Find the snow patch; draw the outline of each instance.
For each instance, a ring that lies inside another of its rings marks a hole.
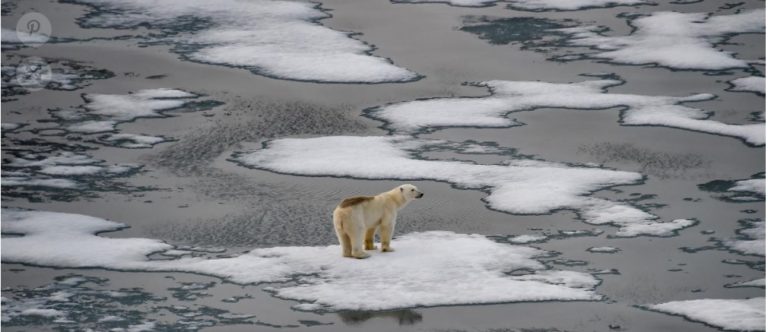
[[[620,251],[620,249],[613,247],[603,246],[605,247],[591,247],[587,249],[588,252],[595,253],[615,253],[619,251]]]
[[[738,282],[725,285],[726,288],[750,287],[754,287],[765,288],[765,278],[760,278],[762,279],[756,279],[748,281]]]
[[[94,6],[98,9],[96,13],[85,17],[81,23],[87,27],[105,27],[130,29],[142,26],[149,26],[168,33],[151,35],[152,43],[163,42],[175,44],[174,49],[186,59],[200,62],[245,68],[255,73],[277,78],[306,81],[350,83],[375,83],[412,81],[420,77],[416,74],[394,65],[387,59],[371,55],[373,47],[350,37],[350,33],[332,30],[319,24],[319,20],[331,17],[316,4],[310,2],[258,0],[250,1],[224,0],[211,2],[206,0],[170,0],[159,3],[151,0],[126,1],[122,0],[77,0],[77,2]]]
[[[757,221],[747,220],[739,222],[745,226],[737,231],[738,237],[734,239],[729,239],[722,242],[722,244],[731,250],[738,252],[742,254],[751,255],[765,256],[766,243],[765,240],[765,221]]]
[[[765,77],[753,76],[749,77],[744,77],[735,79],[728,82],[733,86],[728,90],[732,91],[745,92],[754,92],[765,96],[766,84]]]
[[[765,124],[728,124],[713,120],[709,120],[710,114],[700,109],[686,106],[682,103],[709,100],[715,96],[708,94],[698,94],[685,97],[653,96],[606,93],[606,89],[612,86],[621,85],[624,81],[613,79],[603,79],[571,83],[554,83],[527,81],[487,81],[476,85],[487,87],[491,94],[484,97],[440,98],[402,102],[371,109],[366,112],[367,116],[386,122],[386,127],[397,132],[410,133],[422,130],[432,130],[442,127],[508,127],[522,125],[507,116],[511,113],[534,110],[540,108],[560,108],[586,110],[606,109],[620,107],[624,108],[620,115],[620,124],[640,126],[645,125],[677,128],[739,138],[752,145],[765,145]]]
[[[546,235],[524,234],[525,235],[520,235],[508,237],[505,241],[515,244],[525,244],[545,241],[548,237]]]
[[[625,36],[610,36],[602,34],[604,28],[596,26],[569,28],[557,30],[572,36],[568,43],[575,46],[586,46],[596,49],[598,52],[585,54],[588,58],[605,59],[616,63],[640,65],[651,64],[678,69],[709,70],[722,70],[732,68],[746,68],[750,66],[749,61],[734,58],[731,53],[720,50],[713,45],[722,42],[730,35],[744,33],[764,33],[765,25],[765,9],[755,9],[736,14],[712,16],[708,13],[657,12],[632,20],[630,24],[634,28],[632,34]]]
[[[340,176],[373,179],[431,180],[451,183],[465,189],[487,190],[490,194],[484,200],[490,208],[517,214],[545,214],[560,209],[575,209],[586,222],[592,224],[610,224],[621,228],[615,236],[636,236],[641,235],[672,236],[676,230],[695,224],[690,220],[677,220],[670,222],[657,222],[657,217],[634,207],[599,198],[588,196],[594,191],[617,185],[635,184],[642,179],[641,174],[597,168],[571,166],[557,163],[522,159],[510,160],[500,165],[486,165],[457,161],[426,160],[415,157],[420,151],[446,144],[442,141],[415,139],[409,136],[378,136],[367,137],[345,136],[331,136],[305,139],[279,139],[268,142],[264,148],[255,151],[235,153],[232,160],[245,166],[290,174],[316,176]]]
[[[518,10],[537,11],[569,11],[593,8],[600,8],[646,4],[651,4],[653,3],[645,0],[390,0],[396,3],[445,3],[452,6],[467,7],[481,7],[490,6],[497,2],[502,2],[509,3],[509,8]]]
[[[75,268],[94,267],[127,270],[192,272],[216,276],[237,283],[282,283],[269,288],[277,297],[301,301],[295,308],[301,310],[335,311],[340,310],[382,310],[408,307],[532,301],[581,300],[598,300],[602,298],[592,290],[600,281],[587,273],[549,270],[535,258],[546,255],[545,251],[528,247],[498,243],[483,236],[440,231],[407,234],[396,238],[392,243],[398,250],[392,253],[372,252],[372,257],[366,260],[344,258],[338,245],[315,247],[281,247],[257,249],[233,258],[183,258],[175,260],[150,260],[147,255],[175,249],[162,241],[140,238],[105,238],[94,234],[124,228],[123,224],[83,215],[50,212],[3,209],[2,233],[24,234],[20,237],[3,238],[1,255],[4,262],[20,262],[45,266]],[[511,276],[506,273],[515,270],[531,270],[532,276]]]
[[[646,308],[655,311],[676,315],[683,316],[690,320],[700,322],[726,330],[741,331],[748,331],[765,330],[765,301],[765,297],[759,297],[748,299],[704,299],[681,301],[676,301],[653,305],[646,306]]]

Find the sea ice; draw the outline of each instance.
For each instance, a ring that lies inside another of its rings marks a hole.
[[[66,113],[66,118],[72,120],[96,116],[99,120],[90,120],[72,123],[65,127],[68,131],[86,133],[95,133],[109,131],[114,131],[117,124],[132,121],[139,118],[166,117],[162,111],[180,108],[198,96],[181,90],[167,89],[152,89],[148,90],[141,90],[131,94],[124,95],[102,94],[92,94],[84,95],[84,99],[88,102],[84,105],[85,110],[74,114]],[[53,111],[54,117],[58,114]]]
[[[545,241],[548,237],[546,235],[524,234],[522,235],[512,236],[507,238],[506,241],[515,244],[525,244]]]
[[[754,287],[765,288],[765,278],[759,278],[761,279],[757,279],[746,281],[733,283],[725,285],[726,288],[750,287]]]
[[[517,214],[544,214],[561,209],[575,209],[585,222],[593,224],[609,224],[621,227],[615,236],[633,236],[644,235],[667,236],[674,235],[676,230],[691,226],[695,221],[682,219],[669,222],[658,222],[657,217],[634,207],[603,199],[589,196],[592,192],[612,186],[638,183],[642,178],[641,174],[590,167],[579,167],[556,163],[524,159],[509,160],[505,164],[485,165],[466,162],[416,159],[420,152],[448,142],[417,139],[407,136],[330,136],[304,139],[279,139],[268,142],[264,148],[254,151],[236,153],[231,160],[245,166],[289,174],[315,176],[340,176],[371,179],[430,180],[452,183],[461,188],[482,190],[490,192],[484,200],[490,208]]]
[[[605,247],[591,247],[587,249],[588,252],[597,253],[615,253],[619,251],[620,251],[620,249],[613,247],[603,246]]]
[[[119,147],[136,149],[137,148],[150,148],[157,144],[167,142],[171,140],[162,136],[156,136],[137,134],[122,133],[118,134],[111,134],[102,136],[95,140],[94,141],[102,144]]]
[[[566,11],[593,8],[601,8],[619,6],[624,6],[646,4],[651,4],[651,2],[644,0],[392,0],[392,2],[399,3],[446,3],[453,6],[470,7],[479,7],[490,6],[497,2],[502,2],[509,3],[509,8],[518,10],[537,11]]]
[[[120,176],[139,169],[140,166],[127,164],[121,165],[106,165],[104,161],[95,159],[87,154],[53,149],[46,152],[22,152],[12,153],[12,157],[8,157],[3,166],[4,175],[1,183],[3,187],[44,187],[56,189],[83,189],[85,183],[99,178]]]
[[[676,301],[653,305],[644,306],[648,309],[660,312],[676,315],[683,316],[690,320],[700,322],[730,331],[761,331],[765,330],[765,301],[765,297],[758,297],[749,299],[704,299],[681,301]]]
[[[732,91],[747,92],[754,92],[765,96],[766,84],[765,77],[752,76],[735,79],[728,82],[733,86],[728,90]]]
[[[765,25],[765,9],[756,9],[730,15],[712,15],[704,13],[657,12],[633,20],[629,23],[633,28],[631,34],[626,36],[615,36],[603,34],[604,28],[596,26],[566,28],[557,31],[572,35],[568,43],[575,46],[587,46],[593,48],[598,52],[584,54],[588,57],[608,60],[616,63],[640,65],[651,64],[677,69],[708,70],[722,70],[732,68],[746,68],[750,66],[749,61],[734,58],[733,54],[718,49],[715,45],[724,41],[731,35],[743,33],[764,33]]]
[[[382,310],[408,307],[529,301],[580,300],[598,300],[602,298],[592,290],[600,281],[588,273],[549,270],[535,258],[548,254],[536,248],[498,243],[483,236],[440,231],[413,233],[397,237],[393,242],[398,251],[391,253],[372,252],[372,257],[366,260],[357,260],[341,257],[339,245],[315,247],[280,247],[257,249],[232,258],[184,258],[172,260],[149,260],[148,255],[176,249],[162,241],[140,238],[108,238],[94,234],[121,229],[125,225],[98,218],[75,214],[9,209],[3,209],[2,233],[24,236],[3,238],[1,255],[4,262],[18,262],[45,266],[75,268],[92,267],[126,270],[191,272],[216,276],[237,283],[276,283],[267,289],[280,298],[302,301],[294,307],[300,310],[336,311],[341,310]],[[507,271],[531,271],[532,276],[520,275],[510,276]]]
[[[246,68],[257,74],[278,78],[305,81],[351,83],[375,83],[412,81],[420,77],[416,74],[394,65],[387,59],[371,55],[373,47],[350,37],[351,33],[336,31],[323,26],[318,21],[330,17],[328,13],[320,9],[318,4],[309,2],[256,0],[252,1],[224,0],[211,2],[206,0],[172,0],[160,2],[149,0],[130,1],[120,0],[78,0],[73,2],[94,6],[94,11],[82,19],[81,23],[86,27],[104,27],[130,29],[142,26],[156,28],[167,33],[153,36],[153,42],[166,42],[176,44],[175,50],[186,59],[207,63]]]
[[[765,256],[766,243],[765,240],[765,221],[744,220],[739,222],[745,227],[737,231],[738,237],[735,239],[731,239],[723,241],[722,244],[730,249],[743,254],[752,255]]]
[[[646,0],[506,0],[510,3],[509,7],[513,9],[537,11],[555,11],[578,10],[592,8],[599,8],[621,6],[626,6],[648,4],[652,4],[654,3]]]
[[[766,179],[748,179],[746,180],[742,180],[736,181],[734,186],[726,190],[729,191],[735,191],[748,192],[755,193],[760,195],[765,196],[766,188]]]
[[[703,110],[683,105],[683,103],[708,100],[715,97],[709,94],[699,94],[686,97],[652,96],[606,93],[607,88],[622,84],[623,80],[603,79],[571,83],[555,83],[524,81],[488,81],[477,84],[488,88],[490,95],[483,97],[440,98],[401,102],[366,110],[366,116],[386,122],[386,127],[394,131],[408,133],[423,130],[432,130],[442,127],[508,127],[522,125],[514,120],[507,117],[510,113],[534,110],[538,108],[562,108],[583,110],[617,108],[623,108],[619,122],[623,125],[641,125],[664,126],[739,138],[752,145],[765,145],[765,124],[729,124],[707,119],[712,115]]]

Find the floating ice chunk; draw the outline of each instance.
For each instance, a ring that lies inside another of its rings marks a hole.
[[[747,61],[734,58],[730,53],[718,49],[712,44],[723,40],[728,36],[741,33],[764,33],[765,25],[765,9],[757,9],[730,15],[711,16],[707,13],[658,12],[632,20],[633,33],[627,36],[609,36],[601,34],[604,29],[600,27],[582,27],[561,29],[560,32],[571,34],[569,44],[577,46],[590,46],[599,52],[586,54],[588,57],[608,60],[616,63],[642,65],[647,64],[655,64],[669,68],[703,70],[721,70],[731,68],[745,68],[750,66]]]
[[[752,255],[765,256],[765,221],[758,221],[746,220],[739,222],[745,226],[737,232],[740,236],[737,238],[723,241],[723,245],[737,252],[748,255]]]
[[[698,221],[689,219],[676,219],[669,222],[640,222],[627,225],[617,232],[614,236],[621,237],[632,237],[642,235],[665,237],[668,237],[676,235],[678,231],[696,225]]]
[[[111,134],[100,137],[96,142],[108,145],[125,148],[150,148],[157,144],[169,141],[170,139],[160,136],[155,136],[136,134],[121,133],[119,134]]]
[[[729,191],[739,191],[756,193],[765,196],[766,188],[766,179],[749,179],[747,180],[742,180],[736,181],[734,186],[726,190]]]
[[[2,233],[24,234],[24,237],[14,238],[4,238],[1,244],[3,261],[20,262],[51,266],[125,268],[130,269],[126,262],[144,261],[148,253],[171,249],[171,246],[156,240],[144,239],[112,239],[87,235],[99,232],[118,230],[127,227],[123,224],[83,215],[61,213],[2,209]]]
[[[728,288],[747,287],[756,287],[765,288],[765,278],[760,278],[762,279],[756,279],[748,281],[738,282],[726,285],[724,286]]]
[[[592,289],[599,285],[600,281],[592,276],[593,275],[572,271],[563,271],[545,270],[543,271],[538,271],[534,274],[523,275],[514,277],[515,280],[528,281],[538,281],[556,285],[561,285],[572,288],[581,288]]]
[[[523,234],[525,235],[520,235],[509,237],[507,238],[507,242],[509,242],[515,244],[524,244],[545,241],[548,237],[545,235],[539,235]]]
[[[602,234],[604,231],[600,229],[594,229],[590,230],[559,230],[558,233],[561,236],[569,237],[574,236],[596,236]]]
[[[268,142],[265,148],[247,153],[236,153],[232,160],[246,166],[287,174],[326,176],[342,176],[372,179],[432,180],[452,183],[462,188],[487,190],[491,193],[484,199],[490,208],[517,214],[543,214],[560,209],[576,209],[585,221],[592,224],[610,224],[621,227],[616,236],[635,236],[644,234],[666,236],[673,235],[674,230],[689,226],[694,222],[680,220],[667,223],[655,222],[657,217],[636,208],[607,200],[588,196],[593,192],[610,186],[632,184],[641,180],[641,174],[597,168],[579,167],[533,160],[510,160],[504,165],[482,165],[465,162],[415,159],[414,155],[424,150],[446,142],[415,139],[409,136],[385,136],[375,137],[332,136],[304,139],[279,139]]]
[[[702,184],[698,185],[699,189],[722,194],[715,196],[719,199],[731,202],[748,202],[761,201],[765,200],[765,180],[763,172],[752,175],[750,179],[734,180],[715,180]]]
[[[646,306],[646,308],[655,311],[682,316],[690,320],[700,322],[726,330],[741,331],[761,331],[765,330],[765,298],[762,297],[747,299],[705,299],[681,301],[676,301],[653,305]]]
[[[501,1],[503,0],[390,0],[394,3],[443,3],[448,4],[452,6],[467,7],[481,7],[490,6],[497,2]]]
[[[645,0],[390,0],[396,3],[445,3],[452,6],[469,7],[479,7],[490,6],[497,2],[508,2],[511,9],[534,11],[564,11],[577,10],[591,8],[598,8],[633,5],[648,4],[652,3]]]
[[[278,297],[306,302],[295,307],[304,310],[382,310],[408,307],[529,301],[570,300],[598,300],[602,298],[591,289],[600,282],[589,274],[565,271],[543,271],[529,278],[522,276],[510,276],[507,272],[515,270],[545,270],[545,266],[534,258],[547,254],[535,248],[498,243],[483,236],[440,231],[406,234],[395,239],[396,253],[372,252],[372,257],[366,260],[357,260],[341,257],[339,245],[320,247],[281,247],[257,249],[233,258],[184,258],[176,260],[148,260],[147,255],[174,249],[169,245],[155,240],[136,238],[106,238],[93,234],[120,229],[125,225],[89,216],[62,213],[3,209],[2,233],[24,234],[19,237],[3,238],[1,253],[3,262],[17,262],[56,267],[96,267],[128,270],[189,272],[216,276],[238,283],[286,283],[269,288]]]
[[[175,43],[174,49],[186,59],[201,62],[246,68],[257,74],[284,79],[307,81],[348,83],[374,83],[411,81],[420,78],[417,74],[394,65],[387,59],[371,55],[373,47],[350,37],[350,33],[336,31],[323,26],[317,21],[331,16],[316,4],[308,2],[255,0],[251,1],[225,0],[212,2],[204,0],[185,0],[165,1],[161,4],[150,0],[131,1],[111,0],[78,0],[77,2],[94,6],[99,11],[84,18],[81,23],[88,27],[134,28],[140,26],[156,27],[168,33],[152,35],[151,40]]]
[[[133,121],[140,118],[154,118],[169,117],[164,112],[184,107],[192,109],[206,109],[218,105],[218,102],[206,101],[202,102],[195,100],[199,95],[176,89],[159,88],[141,90],[126,95],[110,94],[89,94],[82,97],[88,102],[80,109],[57,109],[51,111],[51,115],[59,120],[62,126],[66,131],[86,134],[91,134],[117,131],[117,124]],[[149,148],[156,144],[171,140],[169,137],[127,134],[111,134],[103,135],[94,141],[102,144],[127,148]]]
[[[6,122],[1,124],[0,127],[4,133],[11,132],[23,126],[23,124],[13,123]]]
[[[198,97],[183,90],[165,89],[151,89],[149,90],[141,90],[132,94],[122,95],[100,94],[90,94],[83,96],[88,103],[84,106],[89,110],[89,114],[97,114],[111,119],[117,121],[130,121],[144,117],[164,117],[159,111],[167,110],[181,107],[188,101],[184,99]]]
[[[733,86],[728,90],[732,91],[749,92],[754,92],[760,94],[765,95],[766,88],[766,84],[765,77],[753,76],[748,77],[744,77],[735,79],[728,82]]]
[[[3,187],[16,187],[20,186],[33,187],[44,187],[62,189],[76,189],[80,187],[80,184],[72,180],[68,179],[45,178],[45,179],[38,178],[16,177],[3,177],[0,183]]]
[[[102,161],[97,160],[88,155],[76,153],[68,151],[62,151],[55,154],[46,156],[30,153],[26,154],[23,158],[14,158],[6,165],[16,167],[41,167],[63,165],[86,165],[95,164]]]
[[[557,10],[555,11],[578,10],[592,8],[598,8],[647,4],[653,4],[653,2],[642,0],[506,0],[510,3],[509,7],[515,9],[521,10],[542,11]]]
[[[103,171],[103,168],[99,166],[93,166],[88,165],[84,166],[49,166],[42,168],[39,172],[44,174],[53,175],[63,176],[82,175],[91,175],[96,174]]]
[[[682,105],[682,103],[709,100],[715,96],[707,94],[699,94],[686,97],[652,96],[606,93],[604,89],[622,84],[621,80],[606,79],[564,84],[526,81],[488,81],[477,84],[487,87],[491,95],[484,97],[454,98],[440,98],[402,102],[376,108],[369,110],[365,115],[385,122],[387,127],[397,132],[412,132],[443,127],[507,127],[521,125],[506,116],[511,113],[534,110],[538,108],[601,109],[620,107],[626,108],[620,115],[620,123],[624,125],[644,125],[663,126],[709,133],[739,138],[752,145],[765,145],[765,123],[755,124],[734,125],[706,119],[711,115],[702,110]]]
[[[66,130],[70,132],[90,134],[95,133],[107,132],[114,131],[115,127],[118,123],[117,121],[83,121],[66,126]]]
[[[63,316],[65,314],[64,313],[58,310],[52,309],[43,309],[34,308],[30,309],[27,309],[20,312],[20,315],[27,316],[36,316],[47,317],[47,318]]]
[[[588,252],[597,253],[615,253],[619,251],[620,251],[620,249],[613,247],[603,246],[605,247],[591,247],[587,249]]]

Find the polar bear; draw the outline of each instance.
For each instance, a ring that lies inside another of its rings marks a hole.
[[[352,257],[360,259],[368,258],[370,255],[363,250],[376,250],[373,241],[378,227],[382,247],[380,251],[385,252],[395,251],[389,246],[396,222],[397,212],[415,199],[423,198],[424,194],[415,186],[410,184],[404,184],[386,192],[373,196],[357,196],[344,199],[335,209],[333,213],[334,228],[342,248],[342,257]]]

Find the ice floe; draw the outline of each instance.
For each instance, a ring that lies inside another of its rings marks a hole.
[[[524,81],[488,81],[477,84],[487,88],[491,94],[485,97],[439,98],[396,103],[367,110],[365,115],[385,122],[388,129],[398,132],[412,132],[436,129],[442,127],[508,127],[522,125],[507,116],[511,113],[534,110],[538,108],[561,108],[585,110],[593,109],[622,108],[619,122],[623,125],[635,125],[662,126],[702,132],[739,138],[751,145],[765,145],[765,123],[759,123],[736,125],[707,119],[712,115],[702,110],[684,105],[682,103],[709,100],[715,97],[709,94],[698,94],[685,97],[653,96],[607,93],[605,89],[624,83],[617,79],[602,79],[571,83],[555,83]]]
[[[180,0],[159,2],[148,0],[133,1],[115,0],[77,0],[72,2],[93,6],[94,11],[79,21],[84,27],[104,27],[130,29],[141,26],[159,29],[163,33],[150,35],[150,43],[175,43],[173,50],[187,59],[200,62],[246,68],[257,74],[284,79],[307,81],[348,83],[374,83],[411,81],[420,78],[417,74],[394,65],[387,59],[371,55],[373,47],[350,37],[351,33],[336,31],[323,26],[318,21],[331,16],[316,4],[310,2],[257,0],[253,1],[226,0],[213,2],[204,0]]]
[[[5,55],[1,69],[2,75],[2,97],[3,101],[13,100],[16,96],[28,94],[31,89],[42,88],[53,90],[65,90],[70,91],[89,86],[91,81],[113,77],[115,73],[102,69],[98,69],[80,62],[62,59],[46,59],[35,57],[12,55]]]
[[[205,326],[220,325],[268,325],[254,319],[254,315],[248,315],[233,313],[223,309],[201,305],[193,307],[175,306],[166,306],[168,298],[139,288],[103,289],[110,286],[108,279],[75,275],[56,276],[53,282],[46,285],[32,288],[20,287],[7,287],[3,289],[2,310],[2,323],[4,328],[24,326],[28,328],[51,330],[108,331],[176,331],[180,330],[196,331]],[[168,310],[160,315],[168,317],[168,313],[176,319],[156,321],[152,320],[160,310]]]
[[[765,95],[766,88],[766,84],[765,77],[755,76],[749,76],[735,79],[728,82],[731,86],[730,91],[747,92],[753,92],[761,95]]]
[[[399,3],[445,3],[452,6],[469,7],[479,7],[490,6],[498,2],[508,3],[509,8],[518,10],[535,11],[568,11],[592,8],[599,8],[647,4],[651,4],[651,2],[644,0],[392,0],[392,2]]]
[[[139,118],[166,117],[162,112],[182,107],[198,96],[185,91],[173,89],[148,89],[125,95],[103,94],[88,94],[83,97],[87,102],[84,106],[84,110],[66,111],[52,111],[53,116],[73,122],[64,128],[70,132],[89,133],[96,133],[116,130],[115,126],[120,123],[132,121]]]
[[[138,134],[121,133],[119,134],[113,134],[103,135],[93,141],[101,144],[118,147],[127,148],[150,148],[157,144],[158,144],[174,140],[163,136],[157,136]]]
[[[598,8],[622,6],[630,6],[634,5],[653,4],[653,2],[645,0],[506,0],[510,3],[509,8],[520,10],[541,11],[563,11],[578,10],[592,8]]]
[[[107,165],[105,161],[96,159],[82,152],[63,151],[54,149],[50,151],[41,152],[23,151],[11,151],[9,157],[4,159],[3,168],[2,186],[4,190],[3,195],[7,194],[6,189],[10,190],[10,187],[31,187],[57,189],[85,189],[90,184],[109,178],[128,176],[142,168],[137,165],[129,164]],[[107,187],[102,183],[102,187]]]
[[[83,96],[87,103],[80,108],[56,109],[50,111],[51,115],[60,123],[60,127],[67,132],[88,135],[102,133],[107,133],[86,141],[115,147],[128,148],[150,148],[157,144],[174,140],[173,138],[157,135],[136,134],[128,133],[116,133],[118,124],[133,121],[140,118],[156,118],[169,117],[166,111],[179,110],[206,110],[222,104],[220,102],[209,100],[199,100],[200,95],[181,90],[164,88],[142,90],[128,94],[88,94]]]
[[[633,27],[632,34],[625,36],[616,36],[604,34],[605,28],[596,26],[586,26],[562,29],[558,31],[570,34],[569,44],[576,46],[585,46],[593,48],[597,52],[584,54],[587,58],[604,59],[615,63],[641,65],[652,64],[677,69],[708,70],[722,70],[732,68],[746,68],[750,66],[749,61],[735,58],[731,53],[717,49],[715,44],[722,42],[734,34],[747,33],[764,33],[765,25],[765,9],[754,9],[730,15],[713,15],[702,13],[657,12],[634,19],[629,23]]]
[[[511,236],[506,239],[507,242],[515,244],[521,244],[536,243],[545,241],[548,237],[546,235],[526,234],[521,235]]]
[[[142,238],[108,238],[94,234],[123,229],[123,224],[83,215],[50,212],[3,209],[2,233],[24,235],[3,238],[1,255],[4,262],[19,262],[46,266],[75,268],[92,267],[126,270],[190,272],[216,276],[237,283],[276,283],[267,289],[277,297],[301,301],[295,308],[302,310],[334,311],[339,310],[380,310],[409,307],[530,301],[598,300],[602,298],[592,290],[600,281],[587,273],[549,270],[535,258],[549,254],[536,248],[498,243],[483,236],[440,231],[413,233],[397,237],[392,243],[398,250],[393,253],[372,252],[372,257],[366,260],[357,260],[341,257],[339,245],[312,247],[280,247],[257,249],[232,258],[183,258],[175,260],[151,260],[146,257],[150,254],[176,249],[160,241]],[[525,274],[512,276],[507,273],[516,270],[530,271],[531,277]]]
[[[408,136],[331,136],[305,139],[281,139],[270,141],[260,150],[236,153],[231,160],[245,166],[289,174],[315,176],[337,176],[372,179],[430,180],[447,182],[461,188],[483,190],[490,193],[484,200],[490,208],[516,214],[544,214],[561,209],[575,210],[585,222],[593,224],[610,224],[621,228],[615,236],[636,236],[640,235],[673,236],[677,230],[696,224],[693,220],[680,219],[669,222],[659,222],[655,216],[628,205],[590,196],[592,192],[613,186],[639,183],[642,178],[641,174],[590,167],[583,167],[526,159],[512,159],[503,164],[485,165],[466,162],[417,159],[415,155],[436,145],[440,146],[445,141],[416,139]]]
[[[750,192],[759,194],[765,197],[766,187],[766,179],[748,179],[746,180],[742,180],[736,181],[734,186],[726,190],[730,191],[745,192]]]
[[[739,222],[744,226],[737,231],[738,237],[734,239],[729,239],[722,241],[723,245],[731,250],[748,255],[752,255],[765,256],[765,248],[766,244],[765,239],[765,221],[749,220],[743,220]]]
[[[588,252],[595,253],[615,253],[620,251],[620,249],[613,247],[603,246],[605,247],[591,247],[587,249]]]
[[[761,331],[765,330],[765,304],[766,300],[765,297],[759,297],[747,299],[702,299],[682,301],[676,301],[659,304],[645,306],[646,309],[670,314],[682,316],[690,320],[700,322],[726,330],[731,331]]]
[[[754,287],[765,288],[765,278],[760,278],[762,279],[756,279],[752,280],[733,283],[725,285],[726,288],[730,288],[749,287]]]
[[[710,192],[718,193],[717,198],[725,201],[734,202],[753,202],[765,200],[766,183],[763,172],[752,175],[750,179],[732,180],[715,180],[698,185],[699,189]]]

